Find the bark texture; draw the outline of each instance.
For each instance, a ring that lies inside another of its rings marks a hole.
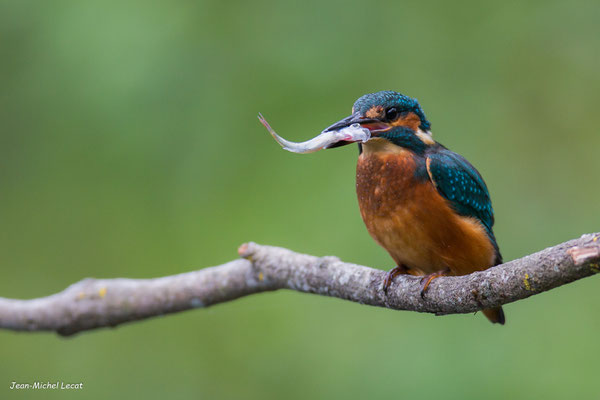
[[[0,298],[0,328],[22,331],[54,331],[65,336],[92,329],[117,326],[123,323],[215,304],[233,300],[250,294],[281,289],[288,289],[340,298],[363,304],[401,310],[433,313],[437,315],[474,312],[486,308],[491,308],[522,299],[600,272],[600,233],[589,234],[483,271],[460,277],[440,277],[432,282],[424,298],[420,296],[419,277],[397,276],[386,297],[381,289],[385,271],[340,261],[336,256],[319,257],[296,253],[287,249],[250,243],[242,245],[238,251],[242,258],[225,264],[182,274],[151,279],[85,279],[70,286],[61,292],[47,297],[27,300]]]

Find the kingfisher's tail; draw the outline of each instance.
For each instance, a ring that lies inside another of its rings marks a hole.
[[[506,324],[505,323],[505,316],[502,307],[499,307],[491,309],[486,309],[482,310],[483,314],[493,323],[498,323],[502,325]]]
[[[493,323],[498,323],[504,326],[505,322],[505,315],[501,306],[496,308],[482,310],[483,314]],[[496,250],[496,258],[494,262],[494,266],[499,265],[503,263],[503,259],[492,233],[492,239],[493,237],[492,243]]]

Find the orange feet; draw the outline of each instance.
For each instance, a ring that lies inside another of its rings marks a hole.
[[[383,284],[383,290],[386,295],[389,288],[392,282],[395,277],[401,274],[406,274],[408,273],[408,269],[403,265],[398,265],[398,266],[388,271],[384,279]]]
[[[442,270],[423,276],[423,277],[420,282],[421,288],[421,296],[424,300],[425,294],[431,282],[432,281],[436,278],[443,276],[445,276],[450,272],[449,268],[447,268]]]

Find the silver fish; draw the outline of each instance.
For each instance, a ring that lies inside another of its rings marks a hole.
[[[309,153],[328,148],[328,147],[341,141],[354,142],[366,142],[372,137],[369,129],[361,127],[360,124],[356,123],[338,130],[324,130],[317,136],[304,142],[292,142],[285,139],[278,135],[271,127],[261,113],[258,118],[273,137],[285,150],[296,153]]]

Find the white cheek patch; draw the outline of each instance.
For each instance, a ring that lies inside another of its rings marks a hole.
[[[429,131],[422,131],[420,128],[416,133],[416,135],[422,142],[426,144],[431,145],[435,143],[434,139],[432,137],[432,133]]]

